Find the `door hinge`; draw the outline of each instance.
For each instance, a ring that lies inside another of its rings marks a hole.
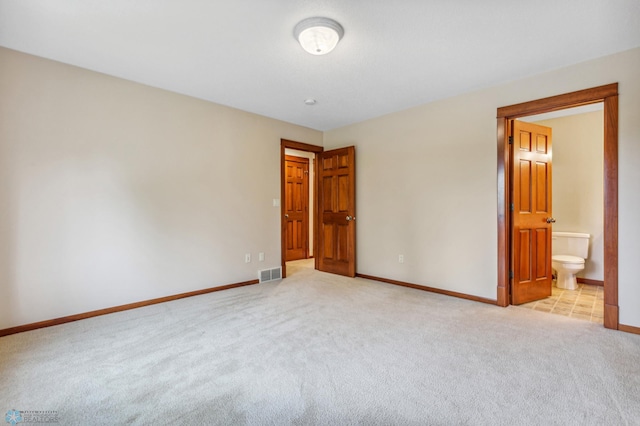
[[[514,277],[514,273],[511,269],[509,272],[509,279],[513,279]]]
[[[510,211],[514,211],[514,205],[512,202],[510,205]]]
[[[509,136],[508,138],[508,142],[509,144],[513,144],[514,139],[513,136]]]

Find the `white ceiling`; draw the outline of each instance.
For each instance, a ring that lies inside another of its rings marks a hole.
[[[640,0],[394,0],[53,0],[0,0],[0,45],[5,47],[320,130],[332,129],[410,107],[640,46]],[[301,19],[319,15],[337,20],[345,28],[345,35],[334,51],[323,57],[305,53],[293,38],[293,28]],[[314,107],[303,104],[306,98],[318,99]]]

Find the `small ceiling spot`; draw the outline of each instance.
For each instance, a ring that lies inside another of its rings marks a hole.
[[[311,98],[307,99],[304,102],[306,105],[311,106],[315,105],[318,102],[314,99]]]

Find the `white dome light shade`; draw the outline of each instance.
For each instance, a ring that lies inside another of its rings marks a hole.
[[[298,23],[294,29],[294,36],[300,43],[304,50],[313,55],[323,55],[328,53],[333,50],[344,34],[344,30],[341,25],[337,22],[328,18],[316,17],[312,17],[304,20]]]

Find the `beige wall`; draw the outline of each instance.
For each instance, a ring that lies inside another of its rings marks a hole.
[[[578,276],[595,280],[604,280],[603,199],[603,156],[604,124],[603,111],[587,113],[540,121],[536,123],[552,128],[553,142],[553,186],[552,190],[553,202],[553,216],[557,221],[553,227],[554,231],[583,232],[591,235],[590,240],[589,256],[585,263],[585,269]]]
[[[173,294],[255,279],[259,269],[280,266],[280,208],[273,208],[272,199],[280,197],[280,137],[320,145],[323,135],[316,131],[1,48],[0,52],[0,329]],[[252,253],[252,263],[244,263],[244,253]],[[258,252],[266,253],[265,262],[258,262]]]
[[[637,187],[640,180],[640,102],[640,48],[566,68],[410,109],[324,133],[324,144],[327,149],[354,144],[357,152],[357,228],[358,272],[496,299],[497,276],[497,209],[496,108],[615,82],[620,82],[619,149],[619,301],[621,323],[640,327],[640,290],[637,267],[640,251],[640,192]],[[406,255],[404,264],[398,263],[398,253]]]
[[[280,198],[279,171],[280,137],[322,146],[324,136],[319,132],[0,48],[0,295],[0,329],[6,327],[255,278],[258,269],[280,265],[280,209],[272,207],[272,198]],[[635,265],[640,257],[640,120],[640,79],[640,48],[548,73],[415,108],[324,133],[325,147],[357,145],[358,272],[433,286],[494,299],[496,295],[496,107],[615,82],[620,82],[620,238],[620,320],[624,324],[640,327],[640,292]],[[267,253],[265,263],[255,262],[259,251]],[[253,263],[243,263],[246,252],[253,253]],[[405,254],[405,263],[398,264],[398,254]]]

